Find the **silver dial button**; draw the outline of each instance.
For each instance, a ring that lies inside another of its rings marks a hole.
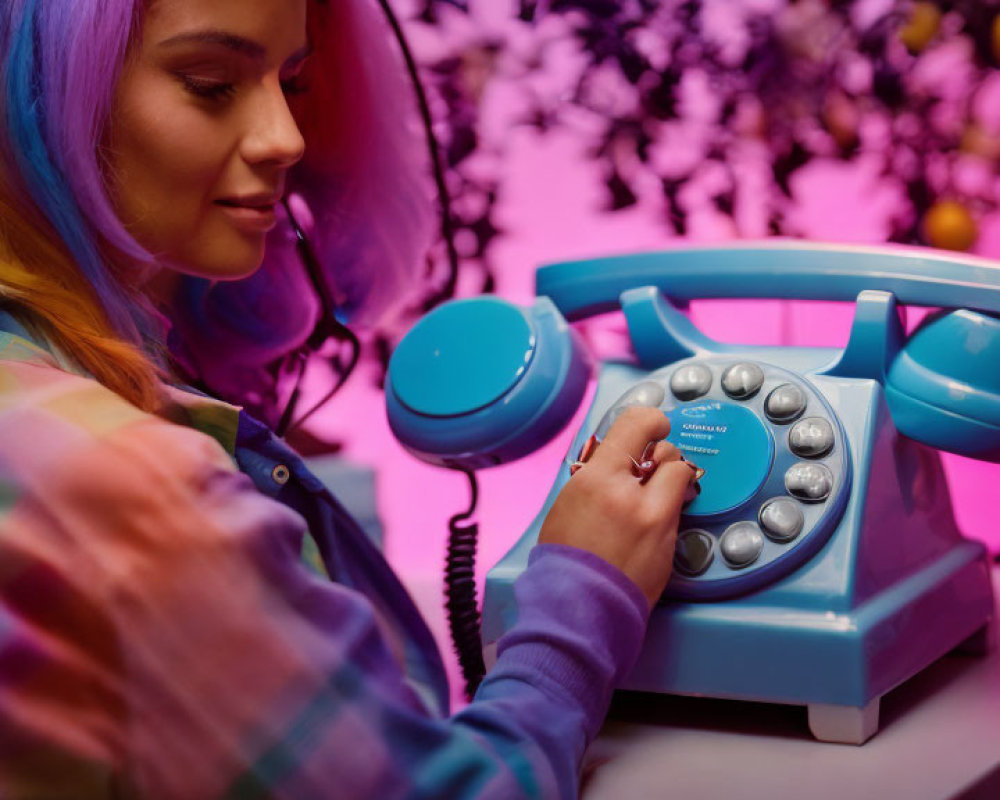
[[[699,529],[693,529],[681,533],[678,537],[674,557],[674,565],[683,575],[696,576],[701,574],[707,570],[713,559],[713,539],[707,532]]]
[[[795,455],[804,458],[818,458],[827,454],[832,450],[834,443],[834,432],[831,423],[826,419],[819,417],[809,417],[796,422],[789,432],[788,441],[789,447]]]
[[[764,380],[764,374],[760,366],[751,362],[745,362],[732,365],[725,370],[721,380],[722,386],[727,395],[737,400],[745,400],[754,396],[760,389]]]
[[[764,538],[759,528],[753,522],[743,521],[732,524],[724,533],[719,542],[720,550],[725,561],[730,567],[737,569],[749,566],[759,557],[764,545]]]
[[[799,504],[790,498],[776,498],[766,502],[759,512],[759,520],[760,526],[766,535],[773,541],[780,543],[786,543],[795,539],[802,530],[804,523],[804,515]]]
[[[822,464],[799,462],[790,467],[785,474],[785,488],[792,496],[801,501],[811,503],[822,502],[828,498],[833,488],[833,476],[830,470]]]
[[[708,367],[702,364],[694,363],[680,367],[672,375],[670,381],[670,389],[678,399],[683,401],[692,400],[702,396],[708,392],[712,384],[712,374]]]
[[[614,422],[626,408],[637,406],[644,407],[659,407],[663,402],[666,392],[662,385],[654,381],[642,381],[625,392],[603,416],[595,432],[598,439],[603,439]]]
[[[633,406],[650,407],[658,407],[662,404],[665,397],[665,390],[662,385],[654,381],[643,381],[629,389],[617,402],[616,406],[629,407]]]
[[[786,383],[777,387],[769,393],[765,401],[764,407],[767,417],[773,422],[779,424],[786,424],[798,418],[805,410],[807,399],[803,389],[791,383]]]

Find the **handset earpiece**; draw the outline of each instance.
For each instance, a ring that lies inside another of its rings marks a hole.
[[[389,422],[394,435],[414,455],[436,465],[473,469],[509,462],[542,446],[568,422],[582,400],[590,369],[576,335],[549,299],[541,296],[527,309],[489,295],[448,302],[421,319],[401,341],[390,360],[385,388]]]
[[[890,366],[885,382],[886,399],[894,422],[899,431],[909,437],[937,448],[982,460],[1000,462],[1000,316],[966,309],[937,312],[925,320],[905,344]]]

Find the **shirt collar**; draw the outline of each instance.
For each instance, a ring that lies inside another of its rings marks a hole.
[[[240,412],[239,407],[205,395],[189,387],[165,385],[167,403],[159,415],[172,422],[193,428],[214,438],[231,456],[235,456]],[[35,363],[57,368],[70,373],[91,377],[44,337],[30,330],[9,312],[0,309],[0,358],[5,360]]]

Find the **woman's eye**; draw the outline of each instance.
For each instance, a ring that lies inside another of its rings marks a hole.
[[[236,89],[235,84],[222,81],[198,78],[188,75],[181,75],[180,77],[187,91],[200,98],[211,100],[220,100],[227,99],[235,93]]]

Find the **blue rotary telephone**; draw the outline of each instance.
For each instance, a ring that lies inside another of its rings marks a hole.
[[[567,422],[583,398],[590,369],[569,321],[621,307],[637,360],[601,363],[592,407],[570,448],[570,462],[593,434],[600,438],[620,411],[635,404],[660,408],[671,420],[670,441],[706,471],[701,492],[682,514],[672,580],[651,617],[645,645],[624,689],[807,705],[812,734],[824,741],[862,743],[877,731],[879,698],[959,644],[988,644],[993,604],[987,553],[982,545],[963,538],[955,524],[937,449],[1000,462],[1000,267],[984,260],[954,257],[923,250],[774,242],[755,245],[682,249],[555,264],[538,269],[535,305],[525,309],[490,296],[454,301],[425,316],[401,342],[390,363],[386,394],[392,431],[411,452],[433,463],[470,470],[512,460],[537,448]],[[701,297],[833,299],[857,303],[846,348],[756,347],[718,343],[701,334],[675,304]],[[512,582],[524,570],[546,512],[571,472],[560,463],[549,497],[532,525],[487,577],[482,626],[486,656],[517,615]],[[939,307],[907,340],[896,304]]]

